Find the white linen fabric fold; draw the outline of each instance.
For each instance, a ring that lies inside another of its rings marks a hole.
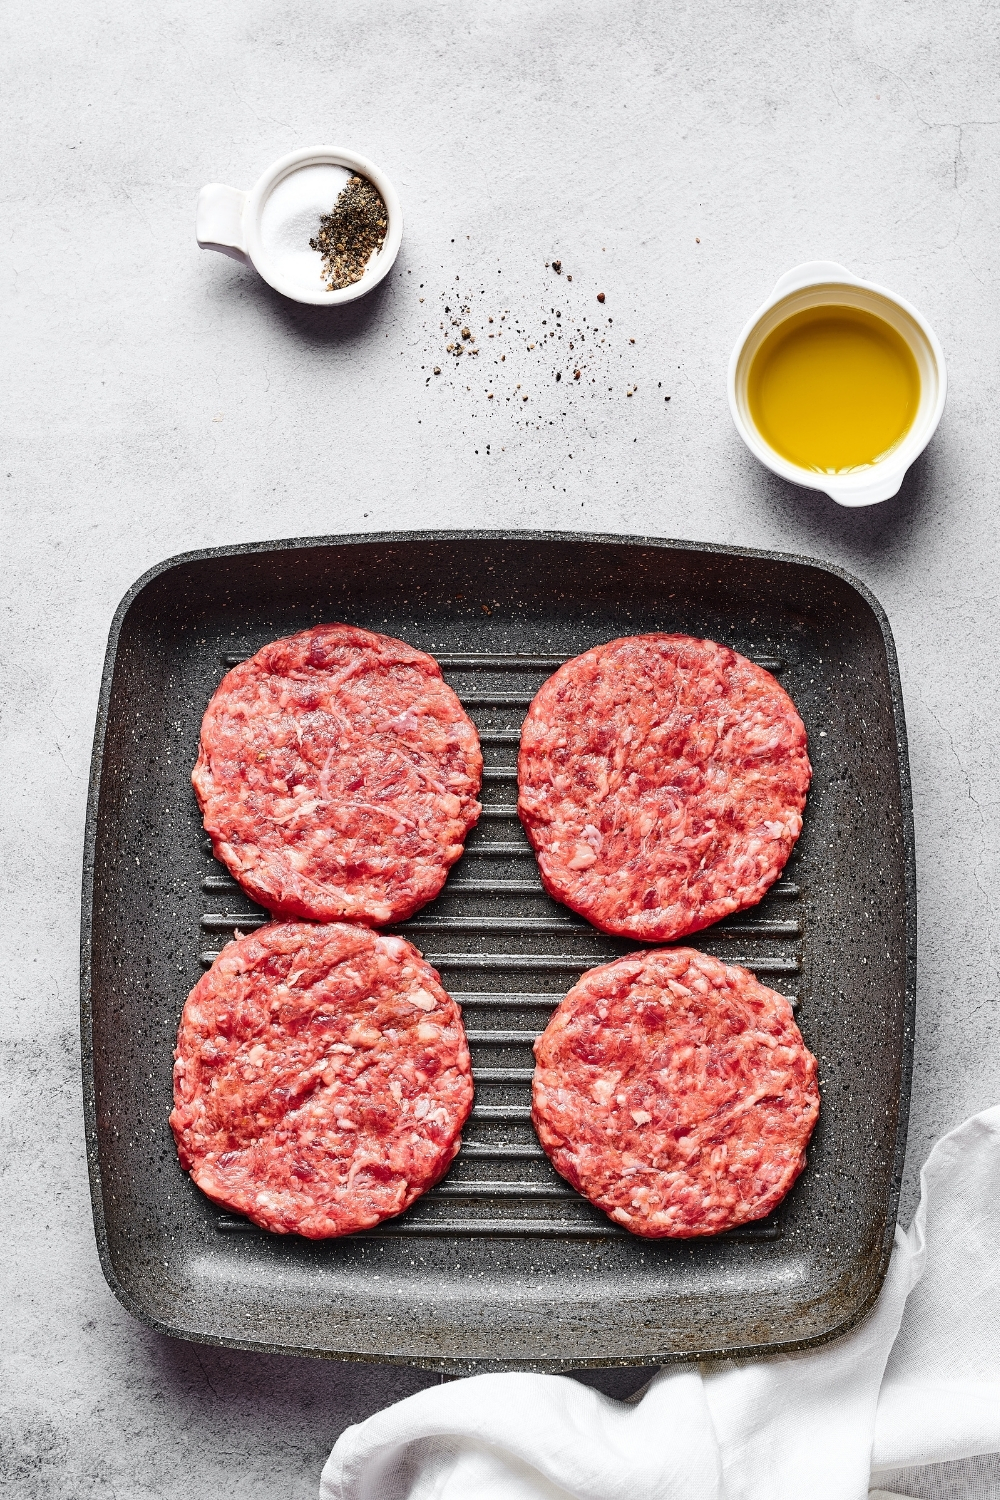
[[[863,1500],[882,1473],[1000,1450],[1000,1106],[973,1117],[937,1143],[923,1170],[921,1202],[908,1233],[898,1230],[886,1283],[872,1312],[849,1334],[817,1349],[756,1360],[677,1365],[659,1374],[635,1406],[616,1402],[565,1377],[520,1373],[478,1376],[423,1391],[343,1432],[322,1473],[320,1500],[804,1500]]]

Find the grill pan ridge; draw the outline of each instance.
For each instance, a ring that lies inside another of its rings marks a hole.
[[[172,558],[136,582],[112,623],[95,738],[84,867],[81,1019],[88,1156],[98,1247],[107,1281],[129,1310],[166,1333],[235,1347],[421,1364],[447,1370],[631,1365],[804,1347],[844,1331],[876,1296],[888,1264],[905,1144],[913,1039],[915,916],[912,818],[901,693],[891,634],[882,609],[864,587],[832,566],[790,556],[645,538],[470,532],[347,537],[244,545]],[[212,857],[188,782],[204,706],[224,672],[271,639],[336,618],[387,632],[433,653],[479,729],[484,755],[483,816],[439,898],[395,929],[421,949],[464,1010],[477,1093],[461,1152],[443,1182],[400,1217],[349,1239],[316,1243],[269,1235],[211,1205],[180,1170],[167,1124],[173,1040],[185,994],[225,941],[268,920]],[[585,969],[643,945],[605,936],[545,894],[516,810],[519,725],[538,687],[564,660],[604,640],[658,628],[721,639],[777,674],[805,718],[815,773],[802,836],[782,878],[760,905],[695,934],[684,942],[746,967],[791,998],[807,1043],[819,1058],[823,1107],[805,1174],[769,1219],[705,1241],[643,1241],[629,1235],[580,1197],[552,1169],[530,1125],[531,1046],[560,998]]]

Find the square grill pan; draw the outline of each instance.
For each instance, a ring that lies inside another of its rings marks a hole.
[[[106,1279],[127,1308],[163,1333],[247,1349],[412,1363],[447,1370],[634,1365],[803,1347],[844,1331],[874,1299],[888,1267],[905,1143],[913,1038],[915,915],[912,813],[898,668],[887,619],[871,593],[836,569],[803,558],[659,540],[549,534],[419,533],[264,543],[189,554],[155,567],[123,599],[112,627],[98,713],[87,825],[83,896],[82,1027],[86,1129],[97,1242]],[[399,928],[432,962],[465,1012],[477,1094],[462,1150],[445,1180],[402,1216],[368,1233],[320,1243],[270,1235],[215,1208],[179,1169],[170,1132],[172,1046],[184,998],[224,941],[267,920],[212,857],[189,782],[203,710],[224,672],[272,638],[336,619],[383,631],[433,653],[479,728],[484,754],[483,816],[440,897]],[[792,998],[806,1042],[819,1058],[823,1106],[804,1175],[768,1220],[709,1240],[651,1241],[631,1237],[575,1193],[551,1168],[530,1126],[531,1045],[558,1001],[584,970],[637,946],[604,936],[545,895],[515,809],[518,729],[536,689],[562,661],[612,637],[653,630],[681,631],[724,641],[778,674],[806,722],[814,774],[801,837],[783,876],[762,904],[692,936],[690,944],[746,967]]]

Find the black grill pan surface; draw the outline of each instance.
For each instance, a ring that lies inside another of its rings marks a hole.
[[[97,1242],[106,1278],[125,1306],[161,1332],[263,1351],[410,1362],[448,1370],[626,1365],[802,1347],[844,1331],[876,1296],[888,1264],[903,1160],[912,1058],[915,961],[913,833],[903,711],[894,647],[885,615],[871,593],[836,569],[803,558],[651,539],[492,532],[349,537],[244,545],[181,556],[152,569],[125,597],[113,621],[99,707],[87,823],[83,897],[82,1036],[87,1141]],[[224,671],[274,638],[326,620],[383,630],[434,654],[479,728],[485,757],[484,814],[439,898],[402,926],[462,1005],[473,1056],[477,1098],[460,1153],[442,1184],[377,1231],[322,1243],[270,1235],[213,1207],[179,1168],[168,1124],[175,1031],[186,995],[225,940],[267,920],[212,858],[189,781],[202,715]],[[549,1166],[529,1122],[531,1043],[581,971],[637,945],[603,936],[545,895],[515,809],[518,732],[532,695],[559,663],[608,638],[652,630],[680,631],[723,641],[774,671],[804,716],[815,771],[801,837],[782,879],[760,905],[692,936],[689,944],[744,966],[793,999],[803,1036],[820,1061],[822,1108],[805,1172],[782,1205],[762,1223],[709,1240],[651,1241],[631,1237],[576,1194]]]

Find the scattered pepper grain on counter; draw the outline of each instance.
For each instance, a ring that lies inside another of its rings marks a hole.
[[[439,266],[445,274],[435,299],[438,305],[424,323],[425,388],[431,387],[455,401],[463,401],[462,392],[471,394],[480,411],[463,403],[468,419],[496,420],[504,412],[517,427],[531,432],[562,426],[581,402],[622,401],[633,411],[641,407],[637,363],[642,338],[615,330],[605,307],[596,322],[583,304],[596,295],[603,304],[608,292],[568,291],[567,297],[552,294],[560,283],[540,283],[538,304],[525,303],[519,308],[497,306],[496,291],[488,291],[485,277],[468,274],[451,285],[451,267]],[[567,285],[566,261],[548,260],[543,265]],[[482,429],[471,428],[461,434],[476,442],[486,436]],[[482,385],[470,383],[479,378],[469,361],[484,367]],[[476,456],[491,453],[489,443],[474,450]],[[626,311],[619,324],[636,314]]]
[[[354,174],[342,189],[330,214],[321,216],[318,234],[309,241],[309,247],[323,256],[322,275],[327,284],[327,290],[338,290],[354,284],[362,278],[372,257],[382,248],[388,228],[388,215],[385,203],[375,186],[366,178]]]

